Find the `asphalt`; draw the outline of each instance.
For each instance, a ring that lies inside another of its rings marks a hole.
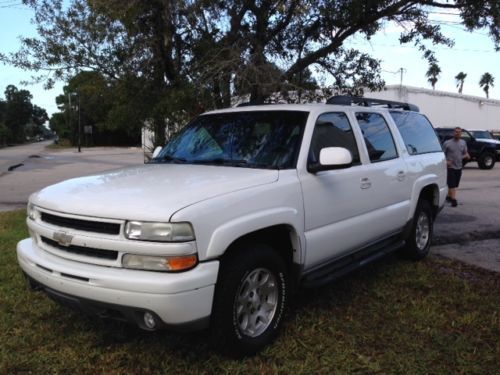
[[[122,148],[118,147],[106,147],[84,148],[79,152],[75,149],[69,149],[53,150],[44,148],[51,142],[41,142],[36,144],[0,149],[0,211],[3,211],[26,207],[29,195],[49,185],[65,180],[76,177],[101,173],[107,171],[118,169],[123,167],[143,164],[144,156],[141,148],[133,147]],[[10,171],[8,169],[14,166],[18,166]]]
[[[476,163],[471,163],[464,168],[461,185],[458,191],[458,207],[452,207],[447,204],[438,216],[434,226],[434,234],[431,254],[456,259],[486,269],[500,273],[500,162],[491,170],[479,170]],[[79,154],[75,149],[51,150],[44,148],[50,142],[41,142],[36,144],[0,149],[0,212],[25,207],[30,194],[48,185],[70,178],[99,173],[127,166],[142,164],[145,159],[141,148],[122,148],[106,147],[83,149]],[[17,167],[9,171],[12,166]]]
[[[459,260],[486,269],[500,273],[500,161],[492,170],[482,170],[478,168],[476,163],[470,163],[464,169],[461,183],[457,193],[458,207],[451,207],[448,203],[438,216],[434,226],[434,235],[431,253]]]

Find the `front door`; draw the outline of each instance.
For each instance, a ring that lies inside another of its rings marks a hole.
[[[350,150],[353,157],[353,166],[349,168],[301,175],[301,182],[303,190],[305,214],[306,258],[306,269],[341,256],[390,234],[396,228],[404,226],[409,205],[409,190],[405,180],[407,171],[404,161],[399,157],[387,124],[379,113],[357,115],[365,139],[356,141],[350,122],[345,113],[335,112],[320,115],[316,123],[309,153],[310,162],[315,163],[318,159],[320,149],[326,147],[344,147]],[[371,161],[361,162],[359,149],[367,150]]]

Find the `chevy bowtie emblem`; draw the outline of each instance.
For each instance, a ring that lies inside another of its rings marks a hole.
[[[53,236],[53,239],[59,243],[59,245],[64,246],[66,247],[70,245],[73,238],[73,236],[66,233],[67,232],[58,231],[60,232],[55,232]]]

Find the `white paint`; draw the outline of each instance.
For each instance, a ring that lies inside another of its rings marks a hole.
[[[352,156],[349,150],[339,147],[329,147],[321,149],[320,154],[320,163],[323,165],[335,166],[336,165],[347,165],[352,163]]]

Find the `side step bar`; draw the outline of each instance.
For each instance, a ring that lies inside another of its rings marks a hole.
[[[311,271],[304,275],[300,283],[303,287],[318,287],[329,283],[351,272],[393,252],[404,246],[405,242],[401,240],[401,236],[399,235],[373,245],[362,250],[334,260]]]

